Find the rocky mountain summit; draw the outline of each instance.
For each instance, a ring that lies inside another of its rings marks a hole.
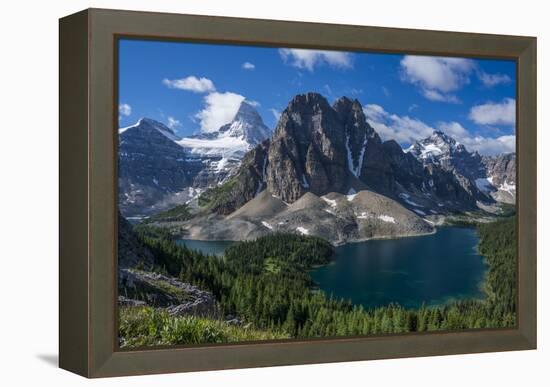
[[[483,195],[476,194],[477,200],[486,201],[487,196],[498,202],[515,203],[515,184],[516,178],[515,153],[505,154],[494,156],[481,156],[477,151],[469,152],[464,145],[459,143],[451,137],[440,131],[435,131],[431,136],[416,142],[406,151],[413,155],[426,166],[434,165],[456,174],[464,189],[470,191],[475,186]]]
[[[250,103],[243,101],[233,120],[215,132],[201,134],[187,138],[179,138],[172,129],[157,121],[147,118],[140,119],[136,124],[119,130],[119,206],[123,214],[127,216],[151,214],[192,200],[209,187],[214,187],[223,182],[238,168],[245,153],[270,135],[270,131],[256,110]]]
[[[433,163],[426,166],[412,154],[404,152],[396,141],[391,140],[383,142],[373,128],[368,124],[359,101],[342,97],[331,106],[324,97],[316,93],[309,93],[295,96],[282,113],[272,137],[248,153],[238,171],[225,184],[203,194],[203,203],[215,212],[227,215],[266,189],[276,197],[287,203],[293,203],[309,192],[319,196],[334,192],[342,194],[367,190],[381,194],[398,202],[410,209],[415,209],[425,212],[431,209],[438,212],[474,209],[479,199],[493,200],[479,190],[475,184],[464,181],[453,172]]]
[[[483,175],[483,171],[480,167],[482,162],[482,157],[476,152],[471,153],[467,151],[464,145],[459,143],[453,138],[440,131],[434,131],[432,135],[422,140],[415,142],[407,151],[425,164],[425,165],[434,164],[439,166],[446,170],[454,171],[470,179],[474,180]]]

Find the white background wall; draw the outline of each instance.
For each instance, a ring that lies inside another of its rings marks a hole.
[[[432,1],[354,1],[348,0],[320,1],[275,0],[271,1],[219,0],[184,1],[158,0],[154,1],[138,0],[87,1],[81,0],[47,1],[7,0],[2,3],[0,26],[0,107],[0,196],[0,268],[0,381],[3,386],[35,385],[75,386],[79,385],[116,386],[124,385],[143,386],[296,386],[300,383],[319,386],[349,385],[468,386],[547,386],[550,381],[550,366],[547,304],[549,266],[543,259],[549,252],[548,203],[539,199],[539,349],[535,351],[316,365],[123,378],[89,381],[56,368],[57,342],[58,150],[58,18],[88,7],[114,8],[336,23],[525,35],[538,36],[538,68],[539,198],[548,198],[549,190],[549,141],[542,128],[548,128],[548,85],[550,66],[550,31],[545,1],[482,1],[478,0]]]

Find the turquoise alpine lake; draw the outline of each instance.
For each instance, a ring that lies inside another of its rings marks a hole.
[[[335,298],[349,300],[368,309],[393,303],[408,308],[418,308],[422,306],[440,305],[454,300],[471,299],[481,299],[485,296],[481,288],[487,268],[484,258],[476,252],[479,239],[474,228],[440,227],[435,234],[405,238],[372,240],[347,244],[337,247],[334,260],[331,264],[316,268],[310,272],[311,277],[326,294]],[[208,254],[222,255],[225,248],[235,242],[227,241],[207,241],[181,240],[180,243]]]
[[[455,300],[476,298],[480,299],[485,297],[481,287],[487,268],[484,258],[476,252],[479,239],[474,228],[440,227],[435,234],[406,238],[373,240],[343,245],[336,249],[336,257],[332,264],[318,268],[311,272],[312,278],[327,295],[348,300],[355,304],[362,304],[366,309],[395,303],[407,308],[418,308],[422,306],[438,305]]]

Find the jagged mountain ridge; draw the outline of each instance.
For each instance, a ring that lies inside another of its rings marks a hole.
[[[333,192],[345,193],[368,189],[393,199],[420,214],[426,215],[429,210],[433,212],[461,210],[476,208],[476,201],[481,197],[492,200],[476,187],[460,181],[460,177],[434,164],[426,166],[410,153],[404,153],[398,143],[392,140],[383,142],[373,128],[368,124],[359,101],[342,97],[331,106],[324,97],[314,92],[295,96],[282,113],[272,137],[250,152],[233,178],[219,192],[223,192],[222,200],[214,193],[205,193],[205,202],[213,211],[227,215],[256,196],[264,189],[268,189],[273,195],[288,203],[293,203],[307,192],[320,196]]]
[[[415,142],[406,151],[414,156],[426,166],[435,165],[458,175],[465,189],[469,189],[474,185],[484,194],[499,202],[515,204],[516,159],[515,153],[503,154],[495,156],[481,156],[477,151],[469,152],[464,145],[459,143],[454,139],[440,131],[435,131],[431,136]]]

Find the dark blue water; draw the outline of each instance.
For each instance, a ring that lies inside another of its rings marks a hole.
[[[336,298],[350,299],[354,304],[362,304],[365,308],[369,308],[397,303],[406,308],[419,308],[424,302],[425,306],[442,304],[454,300],[470,298],[483,298],[484,295],[480,288],[487,268],[482,256],[477,253],[478,238],[475,229],[467,228],[444,227],[438,229],[437,233],[431,235],[396,239],[374,240],[343,245],[336,248],[336,257],[332,264],[315,269],[310,274],[322,290]],[[235,242],[228,241],[213,241],[179,240],[179,243],[208,254],[222,255],[225,248]]]
[[[180,245],[184,245],[191,249],[198,250],[205,254],[222,256],[226,247],[236,242],[230,241],[210,241],[192,240],[188,240],[182,239],[175,241]]]
[[[311,272],[311,276],[328,295],[351,300],[355,304],[361,304],[366,308],[370,308],[395,303],[408,308],[417,308],[424,304],[428,306],[442,304],[456,299],[483,298],[483,293],[480,288],[487,268],[483,258],[476,251],[478,239],[475,229],[467,228],[444,227],[438,229],[437,233],[431,235],[398,239],[374,240],[344,245],[337,248],[335,262],[330,265],[321,267]]]

